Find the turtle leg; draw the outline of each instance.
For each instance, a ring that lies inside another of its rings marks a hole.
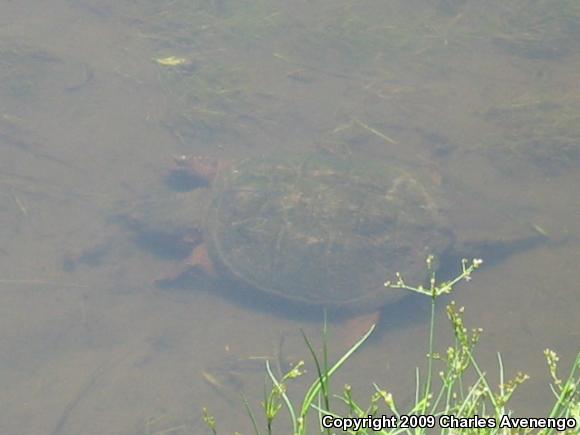
[[[188,269],[197,269],[203,272],[208,276],[215,277],[215,270],[213,262],[210,257],[208,251],[206,243],[201,243],[194,248],[191,254],[186,263]]]
[[[179,284],[178,283],[192,280],[192,274],[199,273],[208,278],[215,278],[215,273],[213,263],[208,253],[207,247],[204,242],[194,247],[188,258],[175,269],[155,281],[156,284],[161,287],[172,287]]]

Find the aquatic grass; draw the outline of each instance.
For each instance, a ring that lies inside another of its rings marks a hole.
[[[538,90],[534,92],[529,91],[498,104],[487,111],[484,116],[486,120],[493,123],[498,132],[496,136],[489,139],[491,143],[482,145],[478,151],[489,156],[500,169],[512,170],[517,163],[530,163],[534,167],[550,174],[558,174],[577,165],[580,160],[580,143],[577,139],[580,135],[580,101],[577,97],[568,95],[554,95],[553,91]]]
[[[579,27],[580,21],[580,3],[576,0],[563,0],[555,2],[548,0],[533,1],[525,0],[506,2],[507,6],[506,14],[500,18],[499,28],[493,42],[508,53],[529,60],[555,60],[563,58],[574,53],[577,48],[577,42],[580,35]]]
[[[427,369],[424,375],[416,368],[416,384],[414,401],[407,410],[401,410],[391,392],[372,382],[375,391],[366,406],[354,399],[351,385],[345,385],[341,394],[331,394],[332,377],[368,339],[375,329],[374,325],[341,357],[332,364],[328,364],[327,330],[324,321],[322,354],[318,356],[309,338],[302,334],[316,369],[317,377],[304,394],[300,404],[287,395],[291,381],[304,375],[305,362],[301,361],[280,377],[276,376],[267,362],[266,369],[271,388],[266,392],[262,407],[266,422],[266,434],[275,434],[274,423],[281,418],[280,412],[285,406],[293,435],[336,433],[336,428],[323,428],[321,423],[324,416],[352,422],[354,418],[371,423],[369,416],[391,418],[396,424],[391,427],[377,427],[343,428],[347,434],[423,434],[438,431],[442,434],[469,433],[480,434],[538,433],[544,435],[556,433],[555,427],[538,430],[499,427],[502,419],[515,418],[510,402],[519,387],[530,377],[521,371],[507,380],[501,355],[497,354],[499,387],[493,388],[486,371],[477,361],[475,350],[482,333],[481,328],[467,328],[464,321],[464,309],[451,302],[447,307],[447,316],[453,332],[453,343],[442,352],[437,352],[435,340],[437,303],[440,297],[452,293],[458,282],[471,280],[472,273],[482,265],[481,259],[463,260],[461,273],[449,281],[437,282],[433,257],[428,257],[427,262],[430,278],[428,287],[409,285],[401,275],[397,273],[395,283],[387,282],[384,286],[405,289],[431,298],[431,314],[427,347]],[[580,424],[580,351],[576,357],[565,380],[559,376],[559,356],[552,350],[546,349],[544,353],[548,365],[554,402],[546,417],[555,421]],[[448,428],[441,426],[452,417],[457,421],[494,423],[494,427]],[[244,403],[256,435],[262,434],[257,418],[245,398]],[[214,435],[218,434],[216,420],[204,408],[204,419]],[[416,427],[401,427],[405,421],[414,421]],[[310,426],[315,418],[319,425],[316,429]]]
[[[490,56],[504,52],[513,57],[536,59],[564,58],[576,52],[580,26],[580,4],[577,0],[547,1],[514,0],[509,2],[484,2],[440,1],[427,4],[417,14],[417,8],[372,2],[308,2],[300,8],[289,7],[283,3],[266,0],[254,0],[246,2],[166,0],[161,1],[137,0],[137,6],[127,12],[138,25],[141,36],[152,42],[156,58],[183,57],[190,62],[188,67],[160,67],[160,85],[173,103],[168,111],[168,127],[187,144],[195,141],[225,143],[256,125],[268,126],[286,122],[289,109],[303,111],[289,95],[296,89],[303,88],[285,78],[320,80],[327,76],[348,80],[361,96],[375,94],[382,99],[384,86],[409,87],[397,75],[420,74],[411,83],[422,82],[421,89],[437,95],[439,87],[427,89],[433,81],[434,71],[439,70],[447,75],[462,55],[481,49]],[[576,113],[554,113],[554,122],[563,122],[571,126],[558,128],[564,153],[577,155],[573,125]],[[530,123],[524,128],[515,128],[514,140],[529,131],[536,124]],[[554,137],[547,130],[537,142]],[[464,73],[467,65],[463,59],[459,72]],[[262,81],[255,81],[256,74],[269,78]],[[530,64],[522,61],[521,68],[528,69]],[[435,62],[443,54],[443,65]],[[372,120],[365,120],[365,125],[372,126]]]

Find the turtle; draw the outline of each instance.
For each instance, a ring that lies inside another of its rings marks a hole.
[[[323,149],[300,153],[278,153],[228,162],[197,156],[176,158],[167,180],[174,188],[163,192],[163,198],[151,198],[141,212],[127,220],[140,237],[156,244],[162,239],[174,254],[186,258],[178,273],[159,282],[187,281],[192,275],[224,280],[234,292],[250,292],[285,307],[295,307],[300,311],[319,312],[323,309],[343,313],[348,317],[379,312],[381,307],[398,303],[409,291],[385,287],[384,282],[399,273],[420,283],[428,280],[425,259],[431,255],[442,257],[458,250],[458,239],[439,205],[441,194],[435,182],[397,161],[384,162]]]

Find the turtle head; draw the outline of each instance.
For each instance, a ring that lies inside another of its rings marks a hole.
[[[137,243],[149,251],[161,257],[176,258],[186,257],[196,245],[202,241],[202,231],[206,210],[206,189],[199,189],[189,192],[179,192],[165,191],[160,195],[150,195],[122,212],[115,215],[112,220],[130,230]]]

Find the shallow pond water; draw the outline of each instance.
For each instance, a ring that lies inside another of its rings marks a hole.
[[[321,147],[414,168],[445,193],[444,207],[458,235],[497,239],[534,229],[548,234],[549,242],[486,262],[469,283],[459,285],[453,299],[466,307],[467,324],[484,328],[479,356],[490,374],[496,369],[496,351],[502,352],[508,377],[523,369],[533,377],[514,398],[514,409],[524,416],[545,413],[550,394],[542,350],[549,346],[558,352],[565,371],[579,348],[578,265],[580,261],[580,154],[579,11],[576,2],[492,1],[362,1],[281,2],[276,0],[234,1],[57,1],[45,6],[27,0],[0,4],[0,356],[0,432],[9,434],[148,433],[204,433],[201,407],[209,407],[223,432],[251,431],[239,393],[258,407],[263,395],[264,358],[281,365],[308,358],[300,328],[320,346],[321,323],[246,303],[201,288],[161,289],[154,281],[175,269],[175,261],[154,255],[136,244],[130,233],[111,218],[163,186],[162,180],[175,155],[196,154],[229,161],[255,157],[274,151],[306,151]],[[428,304],[417,298],[386,310],[378,333],[340,372],[336,385],[351,384],[360,398],[370,393],[374,381],[391,390],[403,405],[414,398],[414,366],[424,364]],[[331,323],[331,357],[346,349],[341,322]],[[294,382],[297,397],[316,373],[312,363],[307,376]],[[438,341],[445,345],[449,337],[444,327]],[[445,324],[444,310],[439,311],[438,322]]]

